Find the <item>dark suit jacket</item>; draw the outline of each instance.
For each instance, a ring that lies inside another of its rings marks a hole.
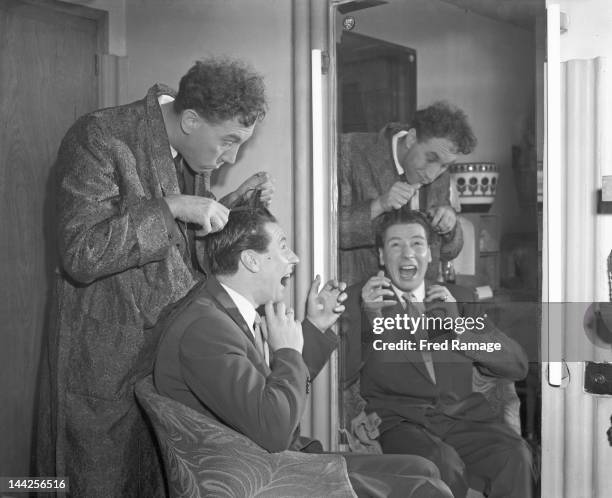
[[[208,281],[197,286],[162,326],[164,330],[154,370],[154,381],[160,393],[214,418],[247,436],[268,451],[301,450],[313,443],[312,439],[299,437],[299,422],[303,413],[308,395],[310,380],[316,376],[337,345],[337,336],[330,331],[322,333],[306,319],[303,323],[304,345],[302,356],[294,349],[282,348],[271,354],[269,367],[255,346],[251,332],[231,298],[215,278],[211,277]]]
[[[374,228],[370,218],[370,203],[391,188],[394,183],[401,180],[394,164],[390,139],[387,135],[386,128],[379,133],[348,133],[341,136],[339,164],[339,236],[341,276],[350,285],[368,278],[378,270],[378,259],[374,246]],[[439,259],[452,260],[458,255],[463,246],[463,233],[459,222],[453,231],[443,237],[433,233],[430,242],[432,258],[427,277],[433,280],[437,275]],[[450,174],[446,171],[432,183],[424,186],[420,190],[420,210],[426,210],[433,207],[450,205],[449,189],[450,185]]]
[[[434,410],[455,418],[475,420],[493,420],[497,416],[483,395],[472,391],[472,370],[474,365],[488,375],[515,380],[525,378],[527,371],[527,359],[520,345],[501,332],[486,317],[484,331],[466,331],[461,334],[449,333],[442,334],[430,340],[439,342],[449,339],[458,339],[462,342],[500,342],[502,351],[489,352],[481,351],[460,352],[456,351],[432,351],[436,380],[434,384],[427,371],[420,351],[374,351],[372,345],[373,339],[381,339],[389,343],[411,338],[404,330],[388,330],[374,337],[370,324],[371,318],[361,311],[360,296],[362,285],[350,287],[347,309],[352,330],[362,330],[362,342],[361,393],[367,403],[366,411],[375,412],[382,418],[381,431],[385,430],[404,420],[427,425],[426,412]],[[449,289],[457,301],[460,317],[485,317],[470,290],[457,286],[448,285]],[[383,316],[388,317],[406,313],[401,304],[384,308]],[[445,316],[439,303],[426,304],[427,316]],[[354,366],[357,346],[353,343],[350,360]]]

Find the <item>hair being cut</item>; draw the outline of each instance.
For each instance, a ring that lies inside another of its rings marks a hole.
[[[243,206],[230,210],[228,221],[222,230],[208,235],[204,238],[206,254],[208,255],[211,273],[215,275],[234,275],[238,270],[241,252],[245,250],[253,250],[260,253],[265,252],[270,242],[270,238],[264,227],[266,223],[276,222],[276,218],[262,205],[257,206]]]
[[[237,118],[242,125],[248,127],[264,117],[267,109],[267,105],[263,77],[242,61],[228,58],[211,58],[196,62],[180,80],[178,93],[174,101],[174,109],[178,114],[187,109],[193,109],[203,118],[213,123],[219,123]]]
[[[427,241],[429,244],[431,233],[431,225],[425,214],[418,211],[412,210],[406,205],[401,208],[386,212],[379,216],[374,220],[375,226],[375,241],[377,249],[384,247],[384,240],[386,232],[391,226],[403,224],[420,224],[424,229]]]
[[[455,106],[443,101],[440,101],[416,112],[411,122],[407,124],[397,123],[390,123],[383,132],[389,135],[393,135],[403,130],[415,129],[417,138],[421,142],[433,138],[446,138],[454,144],[458,153],[469,154],[475,149],[477,141],[464,111]]]

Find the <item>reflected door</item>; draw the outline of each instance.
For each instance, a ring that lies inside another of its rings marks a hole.
[[[416,51],[410,48],[354,33],[344,32],[337,48],[338,62],[339,119],[341,132],[378,132],[387,122],[409,122],[415,110],[416,104]]]

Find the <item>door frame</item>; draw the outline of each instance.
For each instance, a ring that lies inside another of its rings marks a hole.
[[[29,5],[35,8],[40,8],[57,12],[64,13],[92,20],[96,22],[97,28],[97,49],[99,53],[108,53],[109,45],[109,18],[108,11],[87,6],[73,4],[56,0],[8,0],[7,3]]]
[[[17,4],[28,5],[34,8],[41,8],[92,20],[96,23],[97,37],[96,73],[98,77],[97,85],[98,89],[98,98],[97,107],[102,108],[127,103],[127,85],[128,81],[127,74],[127,57],[110,54],[110,21],[109,8],[97,5],[93,7],[56,0],[5,0]]]

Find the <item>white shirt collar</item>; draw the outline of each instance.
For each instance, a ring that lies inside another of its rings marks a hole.
[[[158,102],[160,105],[175,101],[174,97],[173,97],[169,95],[163,94],[158,97]],[[175,149],[170,145],[170,149],[173,160],[178,155],[178,151]]]
[[[416,289],[411,292],[415,297],[415,302],[424,302],[425,294],[425,280]],[[399,302],[403,304],[406,300],[403,296],[406,292],[401,290],[393,284],[391,284],[393,290],[396,294],[399,300]]]
[[[247,324],[252,335],[254,336],[253,325],[255,318],[257,313],[255,308],[249,300],[239,293],[226,285],[222,283],[219,284],[224,288],[231,298]]]
[[[392,151],[394,163],[397,171],[400,176],[404,175],[405,171],[399,161],[397,154],[397,150],[398,142],[400,138],[406,136],[409,132],[405,130],[402,130],[393,135],[392,140]],[[420,193],[418,189],[415,194],[410,200],[410,208],[413,210],[419,210],[420,200]],[[422,186],[419,184],[414,185],[418,188]]]
[[[397,171],[400,176],[406,172],[399,162],[397,154],[397,148],[398,140],[409,133],[405,130],[401,130],[392,136],[392,151],[394,163]]]

